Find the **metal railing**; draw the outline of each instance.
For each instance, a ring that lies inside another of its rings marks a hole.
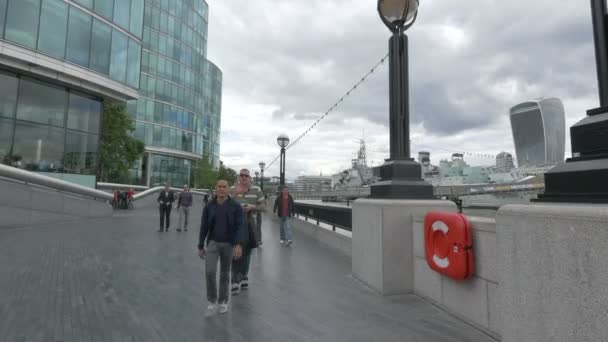
[[[118,189],[123,190],[127,190],[131,188],[134,190],[139,191],[143,191],[148,189],[148,187],[146,186],[137,185],[125,184],[113,183],[101,182],[97,182],[97,189],[114,190]]]
[[[138,193],[133,196],[133,200],[136,201],[156,193],[160,192],[164,190],[164,186],[160,186],[158,187],[154,187]],[[196,191],[190,191],[191,193],[201,195],[206,195],[210,194],[208,192]],[[176,188],[170,188],[172,191],[176,192],[180,192],[184,189]]]
[[[27,184],[32,184],[45,187],[64,192],[92,198],[98,200],[113,201],[113,195],[109,193],[86,187],[73,183],[28,171],[10,166],[0,164],[0,177],[23,182]]]
[[[349,231],[352,231],[352,207],[347,207],[317,204],[304,203],[300,202],[294,202],[294,210],[297,216],[303,216],[307,222],[309,219],[316,220],[317,226],[321,222],[331,225],[333,231],[336,231],[336,227]]]

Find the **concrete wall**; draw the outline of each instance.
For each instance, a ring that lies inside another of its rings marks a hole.
[[[349,237],[332,231],[316,225],[316,224],[295,218],[291,220],[293,230],[301,232],[315,239],[319,242],[332,249],[349,257],[352,257],[352,239]]]
[[[501,319],[499,307],[500,299],[498,289],[496,224],[495,219],[475,217],[469,217],[473,230],[473,247],[475,262],[475,273],[473,277],[464,281],[455,281],[434,271],[428,266],[425,256],[424,229],[424,214],[414,215],[413,233],[414,241],[414,293],[427,299],[478,328],[485,331],[498,339],[501,329]]]
[[[608,205],[576,204],[536,204],[532,205],[509,205],[501,208],[497,216],[498,254],[500,258],[498,262],[501,286],[503,323],[502,336],[505,342],[531,341],[564,342],[583,342],[608,341],[608,247]]]
[[[106,201],[72,195],[51,189],[4,179],[0,179],[0,215],[0,229],[49,223],[77,220],[84,218],[93,218],[110,217],[113,213],[111,206]]]

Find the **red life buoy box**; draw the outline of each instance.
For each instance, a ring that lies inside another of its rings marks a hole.
[[[450,212],[430,212],[426,215],[424,224],[425,230],[425,243],[426,259],[430,268],[441,274],[457,280],[463,280],[472,276],[474,272],[474,262],[472,246],[472,235],[470,223],[464,215]]]

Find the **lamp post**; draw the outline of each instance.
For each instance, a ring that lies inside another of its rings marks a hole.
[[[255,184],[258,185],[259,183],[259,172],[257,171],[254,172],[255,176]]]
[[[266,164],[264,162],[260,162],[259,164],[261,175],[261,180],[260,187],[263,193],[264,189],[264,171]]]
[[[280,147],[281,147],[280,158],[280,186],[284,186],[285,184],[285,150],[287,146],[288,146],[290,141],[288,136],[286,134],[282,134],[277,137],[277,142]]]
[[[545,192],[532,201],[545,202],[608,203],[608,182],[604,181],[608,178],[608,113],[608,38],[606,29],[608,28],[608,14],[606,0],[591,0],[591,6],[599,96],[600,108],[587,110],[587,116],[570,128],[572,157],[566,160],[564,164],[556,166],[545,174]]]
[[[418,0],[378,0],[378,11],[381,19],[393,34],[389,41],[389,90],[390,158],[379,168],[380,180],[371,186],[371,198],[424,199],[433,197],[433,186],[422,179],[421,165],[413,160],[410,155],[408,61],[408,39],[404,32],[415,23],[418,10]]]

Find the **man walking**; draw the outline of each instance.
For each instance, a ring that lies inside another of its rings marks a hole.
[[[228,196],[228,181],[219,179],[216,184],[216,197],[203,209],[198,246],[198,254],[201,258],[206,257],[205,262],[208,306],[206,315],[213,315],[219,304],[219,311],[222,315],[228,311],[228,298],[230,271],[232,259],[237,260],[242,256],[241,242],[243,238],[243,217],[241,205]],[[217,286],[217,269],[218,259],[220,264],[219,297]]]
[[[244,236],[245,245],[243,247],[243,254],[242,258],[233,262],[232,269],[232,292],[235,296],[242,290],[248,289],[248,277],[251,253],[252,249],[257,248],[259,239],[255,236],[256,226],[256,212],[264,210],[264,200],[262,191],[259,187],[252,185],[250,173],[249,169],[242,169],[239,173],[236,186],[231,189],[232,197],[242,205],[243,209],[245,233]]]
[[[173,203],[175,199],[173,191],[169,189],[169,185],[167,182],[163,191],[159,195],[157,201],[159,203],[160,223],[160,227],[159,232],[163,232],[163,225],[165,228],[165,232],[169,232],[168,231],[170,224],[170,217]]]
[[[294,201],[292,197],[289,193],[287,186],[283,187],[280,195],[275,200],[273,212],[277,213],[280,220],[280,241],[281,245],[286,244],[286,246],[290,246],[293,242],[292,233],[290,225],[290,220],[294,215]]]
[[[179,212],[179,224],[177,230],[179,232],[181,232],[182,222],[182,218],[185,219],[183,227],[184,231],[188,231],[189,214],[193,201],[192,193],[189,190],[189,186],[184,184],[183,192],[180,194],[177,207]]]

